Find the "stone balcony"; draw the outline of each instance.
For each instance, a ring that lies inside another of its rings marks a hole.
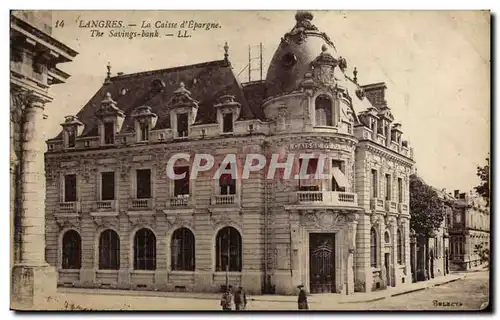
[[[130,199],[129,202],[128,209],[131,211],[149,211],[154,210],[154,199],[152,198],[145,198],[143,199]]]
[[[385,211],[384,200],[382,199],[376,198],[372,198],[370,201],[370,206],[371,210],[384,211]]]
[[[181,207],[179,208],[191,207],[193,198],[189,195],[179,195],[181,196],[177,196],[169,198],[166,202],[166,207],[169,208],[174,208]]]
[[[92,201],[86,202],[84,204],[86,208],[85,212],[86,211],[89,211],[96,214],[101,213],[116,213],[119,211],[118,204],[118,200],[100,200],[96,201]]]
[[[323,206],[355,207],[358,207],[357,194],[353,193],[344,192],[326,191],[297,191],[295,194],[295,200],[291,202],[300,205]]]
[[[387,212],[394,213],[398,213],[398,203],[394,201],[390,200],[386,200],[385,203],[385,207]]]
[[[235,194],[230,194],[228,195],[216,195],[211,197],[211,205],[214,206],[231,206],[238,205],[238,200]]]
[[[81,206],[79,201],[75,201],[73,202],[59,202],[57,208],[57,213],[62,214],[78,214],[81,210]]]

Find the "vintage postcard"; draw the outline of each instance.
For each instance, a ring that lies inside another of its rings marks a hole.
[[[10,48],[11,308],[15,310],[212,310],[216,311],[325,310],[487,310],[490,306],[490,11],[303,11],[10,11]]]

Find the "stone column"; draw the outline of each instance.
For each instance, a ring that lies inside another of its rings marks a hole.
[[[378,240],[379,240],[377,244],[378,248],[377,247],[378,253],[377,251],[378,259],[378,268],[380,268],[380,277],[382,282],[381,287],[384,288],[384,284],[388,283],[387,282],[387,277],[385,265],[385,259],[384,255],[385,247],[385,222],[382,216],[380,219],[379,217],[377,228],[378,226]]]
[[[12,270],[12,307],[16,309],[30,309],[39,306],[47,297],[56,293],[57,273],[45,260],[45,192],[44,143],[43,116],[44,104],[37,101],[31,101],[25,107],[22,129],[21,146],[21,176],[20,229],[20,253]]]
[[[359,215],[357,214],[352,214],[347,217],[347,232],[348,230],[347,239],[348,243],[347,244],[347,258],[346,262],[347,272],[347,283],[346,294],[350,295],[354,293],[354,256],[356,248],[356,231]]]
[[[389,267],[391,274],[389,277],[390,280],[389,285],[392,286],[397,286],[397,274],[398,270],[397,257],[398,253],[397,240],[397,231],[398,229],[397,222],[394,216],[390,216],[388,220],[388,223],[391,235],[392,245],[391,243],[392,249],[390,263],[391,263],[390,268]]]

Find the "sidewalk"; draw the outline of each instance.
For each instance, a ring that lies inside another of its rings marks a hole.
[[[309,304],[341,304],[370,302],[422,290],[433,287],[442,285],[462,279],[466,277],[467,273],[481,271],[484,269],[484,265],[464,272],[455,273],[421,282],[407,284],[396,287],[390,287],[384,290],[367,293],[357,292],[351,295],[331,294],[313,294],[308,297]],[[191,299],[220,300],[220,293],[173,292],[148,291],[128,290],[98,289],[72,288],[58,288],[59,294],[73,294],[94,295],[117,296],[159,297],[158,298],[164,297]],[[248,296],[250,301],[289,302],[296,302],[297,296],[268,295]]]

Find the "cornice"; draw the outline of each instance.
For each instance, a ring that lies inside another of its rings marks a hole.
[[[371,152],[382,156],[390,160],[392,160],[412,167],[415,163],[415,161],[388,148],[384,146],[377,144],[370,140],[362,140],[358,142],[358,146],[362,147],[366,147],[366,150]]]

